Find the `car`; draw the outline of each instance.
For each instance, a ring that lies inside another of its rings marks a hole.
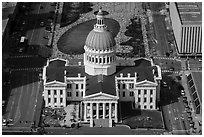
[[[172,49],[168,52],[173,53],[173,50]]]
[[[165,82],[163,82],[163,86],[166,87],[167,87],[167,83]]]
[[[174,71],[174,67],[172,67],[168,70],[170,71]]]
[[[200,61],[198,62],[202,62],[202,58],[198,60]]]
[[[183,95],[185,95],[185,91],[183,90],[181,90],[181,95],[185,96]]]
[[[44,26],[44,22],[42,20],[40,23],[40,26]]]

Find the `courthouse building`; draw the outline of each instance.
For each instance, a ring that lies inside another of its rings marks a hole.
[[[170,2],[169,11],[170,9],[170,16],[174,34],[177,46],[178,51],[180,55],[186,55],[188,56],[193,55],[193,56],[202,54],[202,3],[200,2]]]
[[[159,96],[159,89],[161,77],[161,70],[159,66],[153,64],[152,60],[142,58],[138,58],[133,66],[116,66],[116,50],[115,41],[111,33],[107,29],[107,27],[104,22],[104,11],[100,10],[96,14],[97,22],[94,26],[94,28],[88,35],[85,44],[84,63],[80,63],[77,65],[70,65],[69,60],[59,59],[59,58],[48,60],[46,65],[43,70],[44,90],[43,94],[45,103],[45,107],[50,107],[54,108],[65,107],[71,102],[77,102],[80,104],[81,120],[83,121],[90,122],[90,126],[93,127],[95,122],[100,122],[107,121],[109,127],[111,127],[113,122],[118,122],[119,106],[120,101],[125,101],[132,102],[132,109],[136,108],[153,110],[157,109],[157,99]]]

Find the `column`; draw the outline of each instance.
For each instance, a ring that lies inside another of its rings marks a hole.
[[[93,103],[90,103],[90,127],[93,127]]]
[[[118,122],[117,113],[117,103],[115,103],[115,122]]]
[[[96,119],[99,119],[99,103],[96,103]]]
[[[87,121],[87,103],[84,103],[84,121]]]
[[[113,104],[109,103],[109,119],[111,119],[111,111],[112,107],[110,106]]]
[[[105,104],[107,103],[103,103],[103,119],[105,119]]]

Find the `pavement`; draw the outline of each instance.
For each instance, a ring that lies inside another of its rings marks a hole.
[[[11,91],[9,99],[6,110],[6,113],[4,117],[6,119],[13,119],[13,123],[15,127],[30,127],[31,124],[34,119],[34,113],[36,106],[38,98],[39,91],[40,85],[38,77],[38,73],[33,71],[29,72],[24,71],[18,72],[13,71],[11,74]]]

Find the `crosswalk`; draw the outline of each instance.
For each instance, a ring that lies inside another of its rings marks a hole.
[[[11,56],[8,58],[29,58],[36,57],[36,55],[26,55],[22,56],[18,55],[20,56]]]
[[[162,73],[172,73],[179,74],[181,72],[179,71],[175,71],[165,70],[161,70]]]
[[[12,71],[35,71],[38,70],[36,71],[43,69],[41,68],[21,68],[17,69],[12,69]]]

